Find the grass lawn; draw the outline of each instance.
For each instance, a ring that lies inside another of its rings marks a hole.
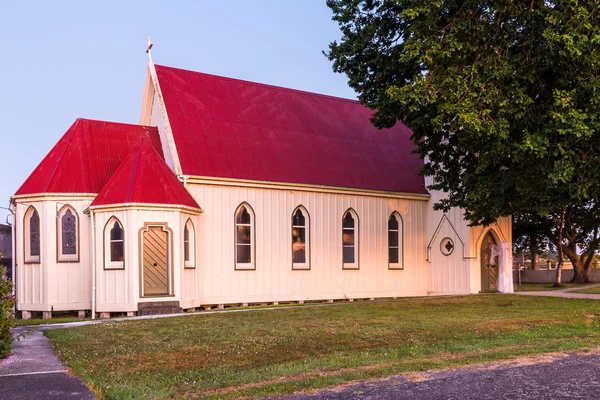
[[[600,286],[592,288],[573,291],[573,293],[577,293],[594,294],[600,294]]]
[[[14,327],[27,326],[33,326],[45,324],[58,324],[72,322],[78,322],[88,320],[91,318],[82,319],[75,317],[70,317],[64,318],[58,317],[60,318],[54,318],[45,320],[43,319],[28,319],[30,320],[16,319],[14,321]]]
[[[600,301],[590,300],[501,295],[476,296],[335,304],[330,306],[256,311],[122,322],[46,331],[57,352],[77,376],[81,376],[100,398],[112,399],[165,398],[220,398],[263,397],[410,371],[416,371],[510,358],[537,353],[581,349],[600,345]]]
[[[555,287],[553,283],[522,283],[521,285],[515,284],[513,289],[517,292],[528,291],[542,291],[559,290],[576,287],[578,284],[564,283],[559,287]]]
[[[33,312],[33,318],[27,320],[19,319],[14,319],[14,327],[27,326],[33,326],[45,324],[56,324],[72,322],[78,322],[88,320],[92,318],[78,318],[77,313],[75,312],[55,312],[52,319],[41,319],[41,312]]]

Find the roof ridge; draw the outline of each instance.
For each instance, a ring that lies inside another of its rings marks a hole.
[[[88,118],[78,117],[76,120],[76,122],[80,121],[85,122],[99,123],[110,124],[119,125],[130,126],[146,128],[156,128],[155,126],[130,123],[114,121],[101,120],[97,119],[92,119]]]
[[[143,137],[139,139],[138,144],[134,148],[130,154],[134,157],[132,161],[133,163],[133,167],[131,173],[131,177],[130,182],[135,183],[137,180],[138,173],[140,166],[141,155],[144,138]],[[133,199],[135,186],[133,183],[128,189],[128,193],[127,198],[130,202]],[[125,163],[129,157],[125,157],[127,158],[122,162]]]
[[[237,78],[228,77],[219,75],[196,71],[180,68],[155,64],[155,67],[175,70],[182,71],[187,73],[203,75],[225,80],[242,82],[248,84],[256,85],[275,89],[321,97],[342,101],[350,102],[355,104],[357,103],[362,105],[359,100],[330,95],[321,93],[313,92],[307,90],[291,88],[277,85]]]
[[[155,204],[176,204],[201,209],[194,198],[181,183],[177,177],[151,143],[142,136],[138,142],[111,177],[108,182],[92,202],[92,206],[112,204],[150,203]],[[155,199],[156,192],[146,190],[148,183],[161,189],[162,195],[166,196],[167,201],[160,202],[147,200],[151,198]],[[173,185],[176,181],[184,192],[179,193],[178,188]],[[154,173],[144,175],[147,169],[151,169]],[[181,196],[185,193],[185,197]]]

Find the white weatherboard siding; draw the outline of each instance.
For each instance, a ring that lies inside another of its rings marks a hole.
[[[189,308],[198,306],[197,284],[198,278],[198,269],[183,269],[183,225],[188,218],[192,219],[193,223],[197,224],[197,217],[176,211],[153,209],[120,208],[122,209],[106,210],[96,212],[96,282],[97,288],[96,311],[101,312],[116,312],[137,311],[139,303],[157,301],[179,301],[182,308]],[[171,258],[169,264],[172,287],[171,295],[156,297],[140,297],[140,270],[141,257],[140,248],[140,232],[146,223],[164,226],[172,231],[169,235],[169,242]],[[105,231],[105,226],[114,216],[121,222],[124,232],[125,249],[123,269],[105,269],[104,263],[105,247],[109,245],[104,243]]]
[[[312,192],[304,191],[189,184],[188,189],[204,210],[196,230],[197,234],[201,294],[200,303],[207,304],[382,297],[425,295],[428,290],[428,271],[425,262],[426,237],[424,233],[427,201]],[[234,270],[234,212],[243,201],[254,209],[255,255],[255,270],[245,271]],[[310,270],[292,270],[292,212],[300,204],[306,209],[310,217]],[[351,207],[358,216],[359,270],[342,270],[342,216]],[[404,270],[388,270],[388,218],[395,210],[403,217],[404,235]]]
[[[86,310],[91,308],[90,227],[90,218],[83,214],[83,210],[91,203],[91,198],[66,196],[22,198],[17,201],[16,218],[18,226],[16,245],[17,283],[18,309],[32,311]],[[78,219],[78,233],[79,261],[57,262],[57,231],[58,227],[57,210],[65,205],[69,205],[76,211]],[[40,243],[41,251],[39,263],[24,263],[24,235],[30,234],[23,231],[23,218],[29,206],[35,207],[40,217]]]
[[[392,196],[331,193],[304,188],[235,186],[231,184],[201,184],[188,182],[187,187],[205,212],[193,216],[184,211],[157,207],[119,207],[95,210],[96,312],[136,312],[140,302],[163,301],[179,301],[182,308],[192,308],[204,305],[264,302],[416,296],[477,293],[481,290],[480,248],[483,237],[491,229],[498,243],[512,243],[511,218],[503,218],[489,227],[468,227],[459,209],[445,214],[432,209],[437,193],[428,200],[406,199]],[[91,217],[83,213],[94,197],[54,196],[16,198],[16,247],[18,309],[29,311],[91,310],[92,284]],[[170,296],[140,297],[140,232],[146,223],[165,224],[171,231],[171,277],[173,290]],[[254,210],[255,270],[234,270],[234,212],[243,201]],[[79,219],[79,262],[57,262],[57,211],[66,204],[73,206]],[[292,213],[300,204],[306,210],[309,233],[310,270],[292,270]],[[113,217],[118,218],[125,231],[125,269],[114,270],[104,269],[106,222]],[[38,210],[41,226],[41,255],[39,263],[23,263],[24,253],[23,217],[30,205]],[[351,207],[356,213],[359,270],[344,270],[342,262],[342,217]],[[403,270],[388,268],[388,218],[395,211],[402,217]],[[183,251],[183,227],[189,218],[193,224],[194,268],[184,268]],[[445,237],[451,238],[455,246],[451,256],[443,256],[439,245]]]

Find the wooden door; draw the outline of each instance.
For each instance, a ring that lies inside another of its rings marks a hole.
[[[160,227],[151,227],[143,233],[143,274],[144,296],[161,295],[169,295],[169,276],[168,253],[168,233]]]
[[[493,247],[496,246],[496,241],[489,231],[484,238],[482,243],[480,260],[481,264],[481,291],[487,292],[490,291],[497,291],[498,260],[498,256],[493,256]]]

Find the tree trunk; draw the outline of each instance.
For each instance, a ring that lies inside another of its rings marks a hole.
[[[562,266],[563,262],[561,261],[559,261],[557,265],[557,271],[556,280],[554,285],[555,287],[559,287],[561,286],[562,278]]]
[[[562,250],[563,249],[559,246],[558,250],[557,259],[557,263],[556,280],[554,286],[556,287],[560,287],[562,282],[562,269],[564,261]],[[563,238],[559,236],[561,241],[562,239]]]
[[[532,270],[536,270],[538,269],[537,264],[537,245],[536,241],[532,238],[531,241],[530,250],[531,264],[531,268]]]
[[[573,266],[574,274],[573,278],[570,283],[576,283],[578,284],[585,283],[589,282],[589,269],[586,271],[584,267],[584,264],[582,260],[576,259],[578,260],[571,260]]]

